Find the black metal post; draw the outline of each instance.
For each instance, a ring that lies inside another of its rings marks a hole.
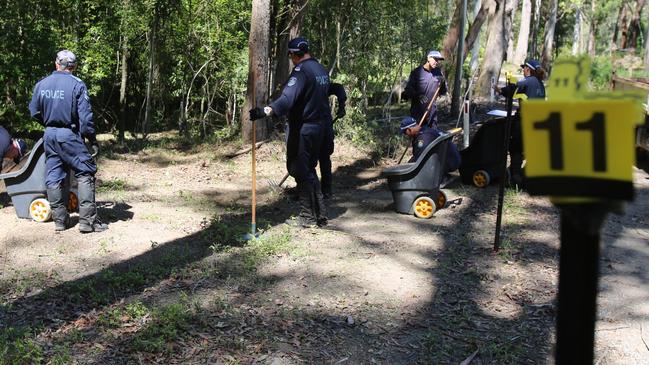
[[[592,364],[594,356],[594,336],[597,306],[596,301],[598,286],[600,242],[600,232],[602,224],[607,213],[606,206],[599,204],[577,204],[560,206],[561,210],[561,236],[557,328],[556,364]]]
[[[499,186],[499,191],[495,237],[494,242],[494,252],[498,251],[500,247],[500,237],[502,221],[502,213],[504,198],[504,189],[506,177],[507,162],[507,158],[510,141],[512,112],[513,104],[513,96],[507,96],[507,113],[505,125],[505,139],[503,145],[503,156],[501,168],[501,176]]]

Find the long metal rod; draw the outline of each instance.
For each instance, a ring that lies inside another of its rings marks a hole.
[[[598,287],[600,245],[600,230],[607,212],[605,207],[595,204],[579,204],[561,207],[561,236],[557,325],[556,365],[577,364],[592,364],[594,357],[594,340],[597,306],[596,300]]]
[[[494,252],[497,252],[500,248],[502,218],[502,214],[504,199],[504,189],[506,177],[507,161],[507,157],[509,148],[512,118],[513,96],[509,96],[507,99],[507,113],[505,125],[505,139],[503,145],[504,150],[502,156],[501,171],[499,189],[496,226],[494,244]]]

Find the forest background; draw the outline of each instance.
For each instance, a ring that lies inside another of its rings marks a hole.
[[[30,118],[27,108],[34,84],[53,70],[56,51],[66,48],[75,52],[80,62],[77,74],[88,85],[99,131],[114,133],[121,142],[128,131],[137,138],[145,138],[150,132],[177,129],[189,140],[207,142],[243,137],[244,142],[251,138],[247,110],[254,101],[259,107],[280,89],[290,70],[286,50],[288,39],[301,34],[310,40],[312,52],[329,70],[333,80],[345,85],[349,98],[347,117],[335,125],[339,134],[362,143],[372,142],[364,127],[369,115],[385,113],[391,105],[400,103],[400,90],[411,69],[421,63],[427,49],[440,49],[446,57],[445,72],[452,87],[458,42],[461,1],[398,0],[59,0],[2,0],[3,15],[0,19],[0,84],[3,88],[0,100],[0,124],[19,135],[35,136],[43,128]],[[564,54],[588,54],[593,58],[592,87],[607,88],[614,68],[620,74],[646,74],[649,64],[647,0],[469,0],[464,36],[463,89],[469,78],[477,79],[475,97],[484,96],[489,93],[489,80],[505,69],[515,70],[526,58],[539,59],[550,73],[553,59]],[[267,138],[274,126],[272,121],[258,125],[258,139]]]

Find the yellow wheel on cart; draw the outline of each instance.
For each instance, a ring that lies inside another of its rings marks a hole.
[[[51,208],[48,200],[44,198],[37,198],[30,203],[29,210],[30,217],[37,222],[45,222],[49,220],[51,216]]]
[[[413,207],[414,215],[419,218],[428,219],[432,217],[436,210],[436,206],[434,201],[429,197],[423,196],[417,198],[413,203]]]
[[[491,180],[491,178],[488,172],[484,170],[478,170],[473,173],[472,178],[473,183],[476,187],[483,188],[488,186]]]
[[[436,208],[436,210],[442,209],[445,207],[448,200],[447,196],[444,191],[440,190],[438,190],[438,193],[437,198],[435,202]]]
[[[68,212],[72,213],[73,212],[77,212],[79,204],[77,195],[73,192],[69,192],[69,195],[67,208]]]

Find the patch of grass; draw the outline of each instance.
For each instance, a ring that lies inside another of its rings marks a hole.
[[[101,193],[112,192],[124,192],[128,184],[124,180],[118,179],[111,179],[109,180],[103,181],[97,186],[96,190]]]
[[[520,190],[511,188],[505,190],[505,194],[503,202],[504,213],[505,212],[510,215],[516,216],[520,216],[526,214],[526,210],[524,206],[521,202],[521,194]]]
[[[108,239],[104,238],[99,241],[99,245],[98,254],[102,255],[103,254],[109,253],[111,251],[108,249],[108,245],[111,241]]]
[[[130,303],[123,307],[116,307],[108,309],[98,316],[97,322],[100,326],[108,328],[118,328],[124,323],[142,318],[150,312],[148,308],[143,304],[138,301],[136,302]]]
[[[258,238],[252,240],[247,244],[244,257],[244,265],[247,270],[254,270],[262,261],[271,256],[277,255],[281,253],[285,253],[290,252],[293,247],[291,231],[288,227],[284,227],[280,230],[275,232],[263,234]]]
[[[146,214],[141,216],[142,219],[145,220],[155,223],[160,222],[162,218],[157,214],[152,213],[150,214]]]
[[[487,344],[482,350],[484,352],[490,354],[494,361],[494,363],[501,364],[509,364],[522,363],[524,349],[517,337],[503,342],[492,342]]]
[[[58,273],[55,272],[49,273],[34,271],[30,271],[26,273],[21,273],[16,270],[16,275],[9,280],[4,280],[0,281],[0,294],[3,296],[23,296],[36,289],[43,289],[58,283]]]
[[[131,343],[132,348],[137,351],[142,351],[152,353],[167,351],[172,351],[170,343],[182,338],[183,334],[189,323],[190,313],[187,303],[174,303],[174,304],[154,310],[152,314],[152,321],[143,330],[138,332],[134,337]]]
[[[203,240],[208,243],[211,250],[216,253],[223,252],[229,247],[236,246],[241,246],[245,241],[244,236],[250,226],[241,222],[227,222],[222,220],[220,216],[216,215],[209,221],[205,221],[201,224],[206,228],[201,231],[200,235]]]
[[[13,365],[24,365],[41,364],[45,359],[44,352],[42,346],[33,339],[33,334],[31,330],[19,329],[12,327],[0,328],[0,360],[2,360],[2,364]]]
[[[183,204],[184,205],[195,209],[199,211],[212,211],[214,207],[214,202],[210,199],[198,193],[187,191],[180,190],[178,193],[178,197]],[[178,203],[175,200],[174,203]]]

